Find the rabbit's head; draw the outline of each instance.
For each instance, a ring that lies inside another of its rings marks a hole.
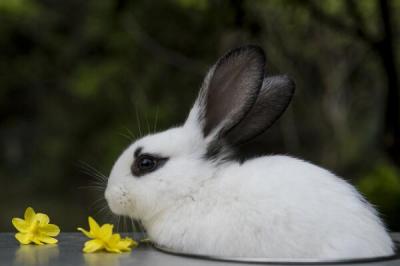
[[[231,51],[219,59],[207,74],[200,90],[198,97],[191,110],[185,123],[180,127],[173,128],[160,133],[148,135],[131,144],[120,156],[112,168],[105,195],[111,210],[117,215],[125,215],[144,220],[149,219],[173,206],[179,206],[180,202],[191,200],[191,196],[196,193],[205,181],[211,178],[217,178],[216,174],[219,169],[232,161],[236,146],[253,138],[261,133],[266,129],[281,115],[288,105],[294,92],[294,84],[287,76],[278,76],[266,77],[264,72],[265,62],[265,57],[262,49],[256,46],[246,46]]]

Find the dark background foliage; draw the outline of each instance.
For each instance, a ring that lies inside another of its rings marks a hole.
[[[267,57],[267,71],[271,74],[287,73],[296,81],[297,91],[289,109],[273,128],[243,148],[243,155],[282,153],[300,157],[328,168],[353,183],[378,208],[391,230],[400,230],[400,136],[399,103],[399,37],[400,1],[390,0],[263,1],[171,0],[166,1],[92,0],[1,0],[0,5],[0,175],[2,187],[0,197],[0,230],[12,230],[11,217],[20,216],[28,205],[45,212],[66,231],[84,223],[89,214],[105,221],[112,221],[104,206],[97,183],[93,183],[93,167],[106,175],[120,152],[131,142],[131,138],[155,130],[161,130],[183,122],[197,92],[207,68],[228,49],[250,43],[260,44],[265,50]]]

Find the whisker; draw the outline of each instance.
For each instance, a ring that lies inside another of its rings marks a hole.
[[[98,206],[93,206],[92,208],[94,212],[95,210],[94,214],[96,215],[105,211],[107,207],[106,204],[102,205],[98,204]]]
[[[114,225],[117,220],[118,216],[112,213],[110,214],[112,214],[111,219],[112,217],[112,224]]]
[[[105,188],[107,184],[107,182],[95,180],[91,180],[91,182],[90,180],[91,184],[100,186]]]
[[[150,134],[151,133],[149,121],[147,116],[146,115],[146,120],[147,130],[147,134]]]
[[[133,220],[130,216],[129,219],[131,222],[132,231],[133,235],[135,235],[138,240],[137,236],[140,235],[140,231],[141,232],[139,228],[137,228],[137,225],[135,223],[134,218]]]
[[[92,178],[88,181],[91,181],[88,183],[95,185],[106,187],[107,183],[108,182],[102,181],[104,180],[94,179],[97,177],[93,176],[89,176]]]
[[[108,181],[102,178],[102,177],[95,174],[96,173],[85,171],[87,170],[82,170],[81,172],[89,177],[90,177],[91,180],[96,182],[100,182],[105,184]]]
[[[147,232],[144,226],[143,225],[141,220],[138,220],[137,223],[140,229],[144,234],[147,238]]]
[[[96,178],[97,179],[93,179],[98,182],[102,182],[106,183],[107,180],[103,178],[103,177],[96,174],[92,172],[86,170],[82,170],[81,172],[87,175],[92,178]]]
[[[131,136],[131,137],[133,141],[136,137],[130,129],[126,127],[124,127],[126,131],[127,131],[129,136]]]
[[[97,174],[92,171],[88,169],[81,167],[80,171],[85,174],[91,177],[98,177],[95,175]]]
[[[139,117],[137,108],[135,106],[135,110],[136,116],[137,124],[140,136],[141,138],[142,136],[141,125]]]
[[[140,236],[139,238],[136,230],[136,229],[134,225],[134,223],[131,217],[128,217],[128,218],[130,221],[131,226],[132,230],[132,233],[131,234],[133,238],[135,241],[139,241],[140,240]]]
[[[117,134],[123,137],[129,141],[133,141],[133,138],[130,136],[120,132],[120,133]]]
[[[140,220],[137,220],[137,225],[138,223],[139,228],[141,228],[142,238],[142,242],[143,242],[148,246],[152,245],[151,244],[151,242],[148,235],[146,230],[145,229],[145,228]]]
[[[134,240],[137,240],[137,237],[136,239],[135,234],[136,230],[135,230],[133,222],[131,218],[129,216],[128,218],[131,224],[132,233],[131,234]]]
[[[107,222],[111,220],[113,221],[114,220],[114,216],[113,213],[109,212],[105,213],[103,216],[105,221]]]
[[[119,216],[114,214],[115,213],[110,213],[112,214],[111,219],[112,217],[112,223],[114,226],[117,222],[119,218]],[[118,232],[118,228],[116,228],[116,232]]]
[[[102,193],[104,193],[108,182],[107,177],[98,170],[92,166],[85,162],[81,161],[79,166],[80,166],[82,173],[88,175],[91,179],[88,185],[80,186],[79,185],[78,189],[85,189]]]
[[[124,217],[123,215],[123,228],[124,232],[123,230],[124,233],[127,232],[126,219],[125,215]]]
[[[154,125],[153,130],[154,134],[156,131],[158,119],[158,115],[159,109],[157,106],[156,112]]]
[[[122,216],[118,216],[117,227],[117,232],[120,232],[119,228],[121,217]]]
[[[105,191],[105,187],[99,186],[81,186],[77,188],[80,189],[86,189],[90,190],[103,192]]]
[[[94,215],[100,214],[105,212],[108,210],[109,210],[107,202],[104,196],[104,194],[97,199],[92,202],[90,206],[90,210],[91,209],[94,211]],[[101,191],[104,192],[104,190]],[[109,211],[108,213],[110,213]]]
[[[97,211],[96,211],[94,215],[97,215],[104,214],[104,212],[106,212],[108,208],[108,206],[104,206],[101,208]]]
[[[87,171],[92,171],[94,173],[99,177],[104,177],[102,178],[107,179],[107,176],[105,175],[97,169],[94,167],[83,161],[80,161],[81,165],[83,168],[84,169],[89,170]]]
[[[99,205],[107,204],[105,199],[104,197],[100,197],[100,198],[96,200],[91,203],[90,208],[96,209],[95,208],[97,207],[95,206],[101,207],[97,205]],[[106,202],[101,202],[104,201]]]

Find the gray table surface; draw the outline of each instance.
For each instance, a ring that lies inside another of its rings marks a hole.
[[[143,244],[131,252],[121,254],[99,253],[84,254],[82,251],[83,243],[88,239],[79,233],[61,233],[59,237],[59,243],[55,245],[36,246],[32,245],[21,245],[14,239],[14,233],[0,233],[0,266],[17,265],[69,265],[78,266],[82,265],[97,266],[108,265],[106,266],[143,265],[151,266],[164,265],[166,266],[171,265],[218,265],[222,266],[227,265],[256,265],[254,264],[232,263],[206,260],[177,256],[168,254],[155,250],[153,247]],[[380,265],[389,266],[400,266],[400,258],[394,260],[381,262],[374,262],[363,264],[353,264],[356,265],[362,265],[375,266]],[[394,238],[400,240],[400,234],[395,234]]]

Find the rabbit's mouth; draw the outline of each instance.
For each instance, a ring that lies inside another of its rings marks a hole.
[[[112,212],[117,215],[130,215],[135,206],[134,202],[130,199],[127,192],[123,187],[119,186],[107,186],[105,193],[105,197],[109,207]]]

